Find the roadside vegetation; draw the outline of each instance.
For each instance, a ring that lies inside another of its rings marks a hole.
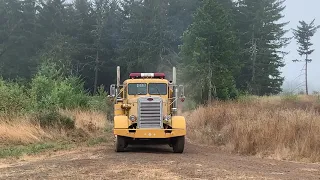
[[[108,103],[104,89],[100,88],[97,94],[91,95],[85,91],[82,82],[78,77],[66,76],[53,64],[44,64],[39,70],[30,83],[27,84],[18,82],[12,82],[0,80],[0,157],[15,156],[19,156],[25,154],[30,154],[43,151],[47,149],[64,149],[73,145],[86,142],[89,145],[94,145],[105,141],[105,133],[110,131],[111,122],[107,121]]]
[[[283,96],[257,97],[251,96],[238,99],[240,100],[229,102],[214,102],[208,105],[198,107],[188,115],[188,138],[195,142],[210,145],[214,145],[231,152],[246,155],[253,155],[266,158],[272,158],[282,160],[289,160],[313,162],[320,162],[320,102],[318,96],[281,95]]]

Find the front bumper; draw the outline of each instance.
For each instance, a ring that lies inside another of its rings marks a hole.
[[[134,138],[148,138],[146,139],[155,138],[169,138],[181,136],[185,136],[186,134],[186,130],[184,129],[134,129],[136,130],[132,132],[132,129],[114,129],[114,135],[129,137]]]

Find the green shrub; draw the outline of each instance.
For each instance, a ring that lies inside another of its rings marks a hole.
[[[89,108],[95,110],[104,112],[108,112],[108,96],[107,98],[108,93],[105,91],[103,86],[100,86],[98,89],[98,93],[90,97],[90,99],[88,103],[89,104]],[[109,105],[111,105],[110,103]]]
[[[24,87],[19,85],[18,83],[10,82],[6,82],[0,78],[0,113],[9,114],[15,114],[26,111],[27,110],[30,103],[30,99],[27,95]]]
[[[84,89],[84,82],[78,77],[64,75],[54,63],[45,63],[40,66],[38,73],[34,76],[26,88],[18,83],[6,82],[0,78],[0,114],[12,114],[16,115],[20,113],[36,113],[45,111],[48,112],[54,112],[59,110],[57,109],[76,109],[80,108],[87,109],[91,109],[106,112],[108,111],[107,98],[107,94],[102,87],[99,88],[98,93],[91,97]]]
[[[62,115],[59,113],[55,111],[50,111],[46,112],[42,112],[36,116],[38,117],[36,118],[42,128],[50,128],[54,127],[55,128],[69,129],[74,129],[75,127],[75,120],[67,116]]]
[[[80,81],[80,80],[74,77],[69,77],[59,82],[54,88],[51,95],[57,102],[56,103],[58,107],[65,109],[67,108],[70,109],[81,107],[82,108],[86,108],[90,105],[88,105],[89,97],[83,90],[83,85]]]
[[[59,73],[59,71],[47,70],[48,68],[42,68],[38,74],[32,79],[30,93],[33,104],[35,110],[44,110],[42,109],[51,110],[55,110],[59,108],[66,109],[71,109],[76,108],[83,107],[87,108],[88,106],[89,96],[84,92],[83,87],[83,82],[81,82],[79,78],[75,77],[66,77]],[[47,65],[52,67],[51,69],[57,68],[53,65]],[[46,70],[49,72],[41,72]]]
[[[54,86],[56,86],[56,82],[55,82],[49,78],[48,78],[44,76],[36,76],[36,77],[32,79],[30,93],[32,101],[33,109],[37,110],[40,109],[55,109],[57,104],[54,103],[58,100],[55,99],[51,96]]]

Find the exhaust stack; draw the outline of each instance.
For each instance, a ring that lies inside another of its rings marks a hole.
[[[173,101],[173,108],[172,110],[174,115],[176,115],[177,111],[178,94],[177,81],[176,73],[176,69],[174,66],[173,69],[173,83],[172,81],[173,85],[173,94],[174,92],[173,97],[174,95],[173,99],[174,103]]]
[[[117,66],[117,95],[120,91],[120,66]]]

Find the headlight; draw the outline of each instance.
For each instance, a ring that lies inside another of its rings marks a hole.
[[[131,122],[132,120],[132,122],[136,121],[136,117],[133,115],[132,114],[129,118]]]
[[[164,120],[167,121],[171,120],[171,115],[166,115],[165,117],[164,115]]]

